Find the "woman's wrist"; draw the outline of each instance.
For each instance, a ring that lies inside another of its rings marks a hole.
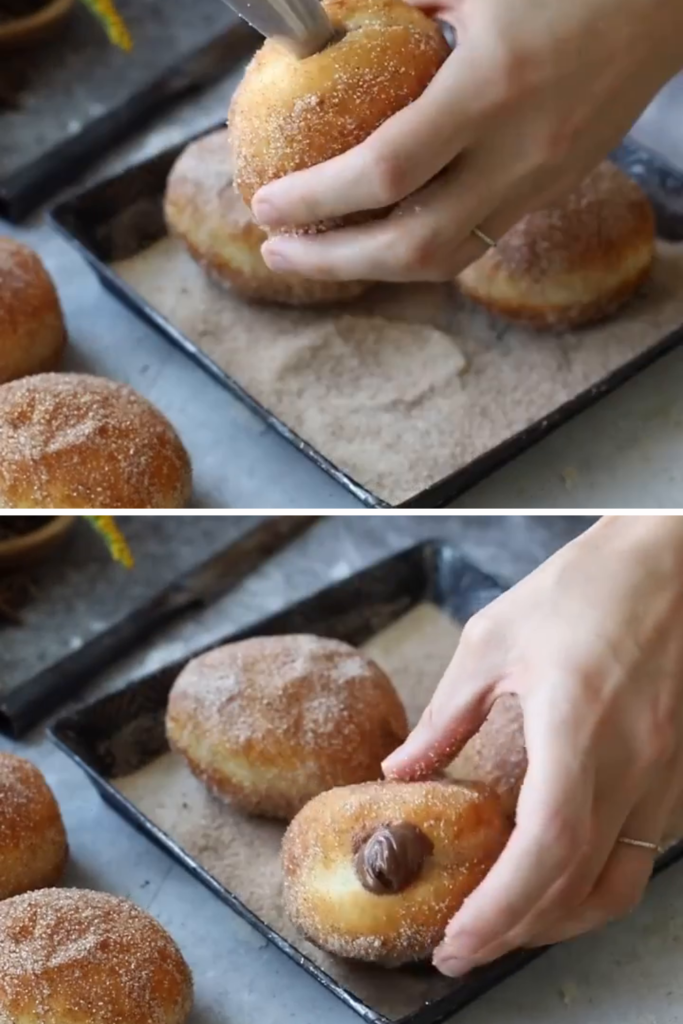
[[[660,566],[663,571],[672,570],[680,575],[680,588],[683,593],[683,516],[671,515],[655,516],[606,515],[588,533],[593,533],[597,539],[614,546],[616,555],[621,553],[624,558],[635,559],[642,557],[652,561],[653,568]]]

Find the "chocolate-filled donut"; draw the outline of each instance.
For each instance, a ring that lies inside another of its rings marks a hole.
[[[510,835],[511,824],[497,795],[485,787],[461,783],[434,781],[413,783],[379,782],[334,789],[310,801],[291,823],[283,841],[282,854],[285,907],[292,921],[309,940],[328,952],[347,958],[393,966],[428,959],[443,937],[448,922],[495,862]]]

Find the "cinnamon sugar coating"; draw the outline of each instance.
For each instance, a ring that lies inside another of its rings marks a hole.
[[[55,369],[60,362],[67,339],[65,326],[59,299],[54,285],[36,252],[14,239],[0,236],[0,384],[28,375]]]
[[[278,274],[269,270],[261,255],[261,246],[268,236],[255,223],[248,208],[234,188],[233,163],[227,129],[222,129],[191,143],[178,158],[168,178],[164,206],[166,222],[170,232],[182,241],[194,259],[216,283],[229,286],[249,300],[296,306],[306,306],[351,300],[368,289],[366,282],[342,282],[310,280],[294,274]]]
[[[29,761],[8,753],[0,753],[0,900],[36,889],[54,885],[61,879],[68,856],[68,843],[59,807],[41,772]]]
[[[10,1024],[184,1024],[192,1003],[192,979],[189,969],[173,940],[153,918],[129,901],[106,894],[82,890],[50,889],[22,896],[0,903],[0,1021]]]
[[[250,813],[288,820],[311,798],[331,787],[380,778],[382,760],[405,739],[408,729],[405,710],[389,679],[373,661],[342,641],[304,635],[253,638],[218,648],[193,660],[180,675],[171,692],[167,715],[167,733],[172,747],[184,757],[194,774],[214,792]]]
[[[257,190],[268,182],[326,161],[361,143],[385,121],[420,96],[450,52],[439,26],[421,11],[398,0],[326,0],[323,4],[339,38],[320,53],[299,61],[273,41],[267,41],[252,60],[233,99],[228,120],[236,156],[235,181],[242,198],[249,206]]]
[[[285,907],[292,921],[308,939],[326,951],[342,957],[392,966],[427,959],[442,939],[449,920],[485,876],[505,846],[510,833],[510,822],[496,794],[482,786],[435,781],[408,783],[385,781],[334,789],[309,802],[291,824],[283,840],[282,853]],[[399,893],[376,894],[364,888],[356,873],[354,863],[359,842],[373,830],[408,823],[421,830],[432,845],[432,854],[426,856],[416,879]]]
[[[564,200],[551,207],[527,215],[500,240],[496,246],[458,276],[458,283],[463,293],[498,315],[541,329],[566,330],[602,320],[616,312],[637,290],[649,274],[654,257],[655,237],[654,215],[648,199],[640,187],[610,162],[603,162]]]
[[[191,469],[188,455],[171,424],[153,405],[127,385],[88,375],[63,373],[32,376],[0,386],[0,508],[181,508],[188,502],[191,486]]]
[[[514,818],[519,793],[527,768],[527,761],[522,708],[516,695],[504,694],[495,701],[487,718],[479,731],[469,741],[447,769],[448,776],[459,780],[485,783],[498,793],[508,814]]]

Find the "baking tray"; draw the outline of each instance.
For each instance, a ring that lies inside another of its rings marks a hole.
[[[50,732],[51,740],[85,772],[105,801],[121,816],[169,854],[232,909],[322,985],[371,1024],[438,1024],[541,955],[544,950],[520,951],[454,982],[452,988],[397,1021],[390,1019],[354,995],[262,921],[119,792],[111,780],[137,771],[168,751],[164,730],[164,714],[171,685],[190,657],[185,657],[58,721]],[[464,560],[455,547],[439,542],[426,542],[411,548],[323,590],[309,598],[246,629],[215,642],[211,646],[256,635],[305,632],[339,638],[355,645],[361,645],[423,601],[431,601],[461,624],[502,592],[502,585]],[[683,856],[683,842],[659,858],[656,870],[661,870]]]
[[[96,271],[104,286],[218,381],[276,431],[369,508],[386,508],[390,504],[337,466],[255,398],[115,273],[108,263],[133,256],[165,235],[161,198],[171,166],[189,139],[158,155],[66,200],[52,211],[52,223],[75,246]],[[550,413],[426,489],[408,498],[399,507],[441,507],[451,502],[463,492],[583,410],[677,346],[683,337],[683,325]],[[645,188],[655,208],[659,236],[671,241],[683,239],[683,175],[653,153],[627,139],[612,157]]]
[[[79,4],[58,36],[53,41],[27,51],[3,52],[0,58],[0,82],[4,95],[16,95],[16,104],[0,104],[0,214],[17,222],[83,171],[84,167],[166,105],[221,78],[254,50],[258,36],[219,0],[126,0],[120,0],[121,10],[132,31],[135,45],[131,55],[112,48],[96,20]]]

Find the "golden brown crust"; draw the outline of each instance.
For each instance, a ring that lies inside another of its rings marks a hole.
[[[380,778],[382,760],[405,739],[408,730],[405,711],[389,679],[373,661],[343,642],[311,636],[258,637],[219,648],[192,661],[179,676],[171,692],[167,715],[167,732],[171,746],[184,757],[192,771],[217,795],[227,798],[249,813],[288,820],[313,796],[334,786]]]
[[[297,275],[277,274],[269,270],[261,255],[261,247],[267,236],[254,222],[248,209],[234,188],[232,159],[227,129],[222,129],[191,143],[178,158],[168,178],[164,207],[168,230],[181,239],[192,256],[216,283],[229,286],[253,301],[299,306],[348,301],[362,294],[369,286],[363,282],[312,281]]]
[[[653,211],[641,188],[611,163],[605,161],[563,202],[524,217],[496,246],[459,276],[458,283],[463,293],[496,314],[540,329],[563,330],[584,326],[610,316],[634,294],[649,274],[654,256],[655,231]]]
[[[67,339],[65,326],[58,296],[53,283],[36,253],[26,246],[11,238],[0,237],[0,384],[28,375],[55,369],[59,365]]]
[[[173,940],[155,920],[131,902],[107,894],[78,890],[51,890],[20,896],[0,904],[0,1020],[20,1024],[184,1024],[192,1003],[192,979],[189,969]]]
[[[272,180],[331,159],[365,140],[386,120],[420,96],[450,52],[438,25],[416,8],[397,0],[325,0],[324,6],[341,39],[311,57],[298,61],[274,41],[267,41],[253,59],[233,99],[229,116],[230,130],[236,157],[235,180],[240,194],[249,207],[257,190]]]
[[[407,783],[381,782],[335,789],[319,796],[307,804],[291,824],[283,840],[282,853],[285,907],[292,921],[308,939],[329,952],[347,958],[376,962],[391,966],[427,959],[442,939],[449,920],[483,878],[502,851],[510,833],[510,823],[496,795],[482,787],[436,781]],[[406,822],[418,827],[433,845],[433,852],[427,857],[416,880],[400,893],[378,895],[365,889],[354,871],[354,860],[359,840],[377,828]]]
[[[183,508],[192,489],[190,459],[172,426],[158,410],[128,386],[92,376],[77,374],[43,374],[0,386],[0,508]]]
[[[68,858],[68,843],[59,807],[41,772],[32,764],[24,759],[7,753],[0,753],[0,900],[36,889],[54,885],[60,881]]]

